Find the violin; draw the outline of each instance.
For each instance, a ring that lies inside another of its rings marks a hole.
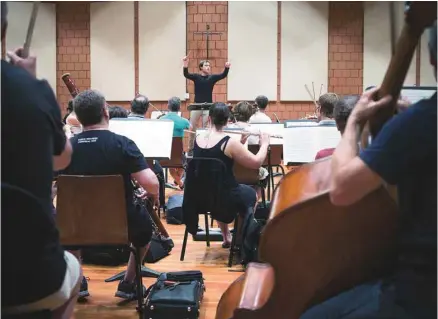
[[[303,166],[287,174],[277,186],[271,206],[270,215],[259,242],[259,258],[264,263],[250,263],[247,268],[245,274],[232,283],[222,296],[217,307],[216,319],[297,319],[309,308],[361,283],[380,277],[390,270],[395,258],[395,238],[397,226],[398,212],[397,206],[388,189],[383,186],[369,194],[358,202],[349,206],[334,206],[329,199],[330,183],[331,159],[327,158]],[[436,20],[437,2],[412,1],[407,8],[405,24],[378,94],[379,98],[389,94],[393,97],[392,103],[378,112],[370,121],[363,126],[362,140],[370,136],[375,137],[385,122],[394,115],[395,105],[420,38],[424,30]]]

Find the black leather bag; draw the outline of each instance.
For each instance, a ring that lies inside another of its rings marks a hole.
[[[157,280],[157,282],[148,289],[145,305],[144,318],[153,319],[162,319],[166,318],[179,319],[194,319],[199,318],[200,307],[205,289],[201,271],[183,271],[181,272],[163,273]]]

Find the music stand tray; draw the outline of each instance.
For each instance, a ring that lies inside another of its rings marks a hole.
[[[188,106],[188,110],[191,111],[208,111],[213,104],[214,103],[193,103]]]

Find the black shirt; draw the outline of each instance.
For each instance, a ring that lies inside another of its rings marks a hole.
[[[215,74],[209,75],[204,76],[200,74],[192,74],[188,72],[188,68],[183,68],[184,77],[194,82],[195,95],[194,102],[197,103],[212,103],[213,101],[212,97],[213,89],[214,85],[219,81],[227,77],[229,71],[229,67],[224,69],[223,73],[219,74]]]
[[[67,175],[122,175],[124,180],[126,204],[128,213],[135,213],[133,201],[133,187],[131,181],[131,174],[149,168],[144,157],[134,142],[128,138],[114,133],[108,130],[91,130],[89,131],[84,131],[70,139],[73,149],[73,155],[70,165],[61,173]]]
[[[2,293],[2,307],[24,304],[38,300],[56,292],[62,285],[66,270],[63,250],[59,242],[59,236],[52,213],[51,187],[53,178],[53,155],[60,155],[65,147],[66,137],[63,131],[60,109],[57,103],[53,92],[47,82],[37,80],[26,71],[1,60],[1,95],[2,167],[2,184],[12,185],[29,194],[26,198],[33,197],[35,201],[24,208],[20,201],[14,200],[2,201]]]

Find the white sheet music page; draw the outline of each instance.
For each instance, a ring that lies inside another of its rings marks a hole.
[[[260,132],[267,133],[271,135],[276,135],[283,136],[284,126],[284,124],[280,123],[254,123],[250,124],[250,126],[256,129]],[[283,144],[283,140],[284,139],[271,137],[270,140],[270,145],[281,145]],[[260,140],[258,138],[254,139],[251,138],[250,144],[259,144],[258,140]]]
[[[152,120],[148,119],[142,120],[132,120],[124,118],[122,119],[113,119],[109,121],[109,130],[117,134],[125,136],[131,139],[137,146],[144,156],[145,158],[152,159],[170,159],[172,143],[174,122],[170,120]]]
[[[341,136],[335,125],[326,125],[322,126],[298,126],[286,128],[284,132],[283,153],[284,163],[304,163],[313,162],[317,153],[321,150],[327,148],[335,148],[338,144],[341,138]]]
[[[286,128],[300,126],[316,126],[318,125],[316,121],[312,120],[287,120],[289,121],[285,121],[285,126]]]
[[[401,90],[401,96],[406,98],[413,104],[423,99],[427,99],[431,97],[436,91],[436,88],[427,88],[421,89],[423,88],[420,87],[416,88],[405,88]]]

